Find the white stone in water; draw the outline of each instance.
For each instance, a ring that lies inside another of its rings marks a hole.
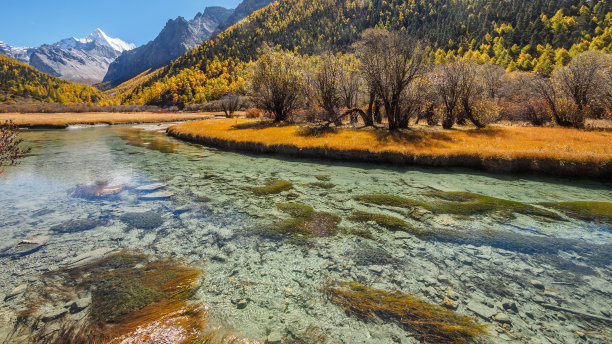
[[[68,261],[66,265],[68,268],[72,268],[88,264],[95,261],[103,258],[116,251],[115,249],[108,247],[103,247],[90,252],[84,253]]]
[[[169,198],[175,195],[171,192],[165,191],[158,191],[141,196],[140,199],[145,200],[160,200]]]
[[[495,310],[483,304],[474,301],[470,301],[467,305],[466,308],[473,312],[477,315],[483,318],[488,319],[495,315]]]
[[[9,294],[5,296],[4,301],[6,301],[19,295],[25,292],[27,288],[27,285],[25,284],[21,284],[13,289]]]
[[[282,341],[282,335],[277,331],[271,331],[266,340],[266,343],[271,344],[280,344]]]
[[[162,183],[153,183],[155,184],[151,184],[145,185],[135,188],[135,190],[140,191],[145,191],[149,192],[158,190],[164,188],[166,185]]]

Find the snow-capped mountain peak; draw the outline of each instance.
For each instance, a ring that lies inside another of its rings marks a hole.
[[[85,38],[75,38],[75,37],[64,39],[57,43],[55,45],[63,49],[78,49],[82,46],[91,43],[96,43],[99,45],[108,47],[120,53],[130,50],[134,49],[136,46],[132,43],[127,43],[118,38],[112,38],[107,35],[99,28],[98,28],[87,37]]]
[[[117,51],[122,52],[131,50],[135,48],[135,44],[131,43],[127,43],[118,38],[112,38],[107,35],[99,28],[98,28],[88,36],[87,41],[94,41],[98,43],[109,47]]]

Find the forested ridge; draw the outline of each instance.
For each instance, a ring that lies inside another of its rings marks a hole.
[[[104,98],[101,91],[93,87],[70,82],[58,78],[38,71],[34,68],[9,57],[0,54],[0,103],[24,102],[33,101],[68,104],[92,103],[96,103],[100,101]]]
[[[374,27],[402,31],[427,42],[431,47],[430,60],[441,63],[450,57],[461,56],[498,64],[509,70],[535,71],[544,75],[550,74],[555,66],[567,64],[574,55],[587,50],[600,50],[609,51],[612,47],[612,15],[610,1],[512,0],[508,1],[470,0],[455,1],[449,0],[418,1],[382,0],[343,1],[339,0],[312,1],[304,0],[281,0],[270,5],[174,61],[156,76],[124,96],[122,102],[132,104],[183,105],[214,100],[227,93],[242,92],[244,88],[246,63],[258,59],[258,50],[265,42],[301,54],[312,55],[322,51],[347,52],[365,29]]]

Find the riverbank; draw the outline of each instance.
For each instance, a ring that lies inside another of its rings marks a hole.
[[[338,160],[443,167],[469,167],[496,173],[534,173],[557,176],[599,178],[612,178],[612,133],[608,131],[589,131],[561,128],[523,127],[496,126],[480,130],[444,130],[437,128],[421,127],[394,133],[379,129],[343,129],[322,133],[314,133],[296,125],[275,126],[270,123],[238,119],[222,119],[185,123],[172,126],[167,131],[169,135],[188,141],[224,149],[315,158],[322,158]]]
[[[160,113],[146,112],[124,113],[96,112],[88,113],[0,113],[0,123],[10,120],[15,124],[21,127],[28,128],[41,128],[60,129],[65,128],[71,125],[120,124],[150,123],[208,119],[223,115],[223,112],[203,113]]]

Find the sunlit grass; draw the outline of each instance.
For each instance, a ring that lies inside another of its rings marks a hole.
[[[345,151],[364,151],[378,153],[390,152],[418,156],[450,157],[477,156],[482,158],[493,157],[511,160],[525,158],[531,159],[535,158],[585,162],[609,162],[612,158],[612,131],[589,131],[574,129],[551,127],[522,127],[496,126],[479,130],[442,130],[438,128],[417,127],[413,129],[395,133],[391,133],[382,129],[340,129],[320,135],[305,135],[298,125],[247,125],[257,121],[238,119],[222,119],[179,124],[170,128],[172,132],[195,137],[205,137],[232,141],[261,143],[270,146],[281,145],[294,146],[302,148],[320,148]]]
[[[183,120],[191,120],[211,118],[222,113],[149,113],[145,112],[133,113],[119,113],[94,112],[90,113],[10,113],[0,114],[0,123],[10,120],[15,124],[21,126],[64,126],[78,124],[108,124],[139,123],[168,122]]]

